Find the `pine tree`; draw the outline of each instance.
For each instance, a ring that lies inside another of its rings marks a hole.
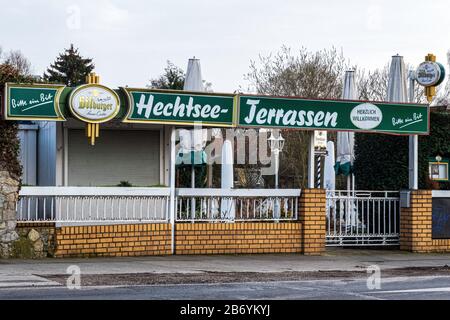
[[[71,44],[69,49],[65,49],[65,52],[60,54],[59,55],[54,63],[50,65],[50,66],[44,74],[44,81],[62,83],[74,87],[85,83],[85,77],[95,68],[91,58],[83,58],[79,53],[78,48],[74,48],[73,44]]]

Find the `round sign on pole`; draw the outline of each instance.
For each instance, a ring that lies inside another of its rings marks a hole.
[[[97,84],[87,84],[77,87],[71,94],[69,100],[69,106],[73,115],[82,121],[90,123],[102,123],[112,119],[116,116],[120,109],[120,101],[117,93],[105,86]]]
[[[435,86],[442,82],[445,76],[444,70],[443,66],[435,62],[429,61],[425,61],[420,64],[416,71],[416,79],[419,84],[426,87],[431,86]]]

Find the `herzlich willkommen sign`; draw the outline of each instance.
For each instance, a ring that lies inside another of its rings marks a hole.
[[[376,132],[399,134],[428,134],[429,115],[428,106],[423,104],[404,104],[369,102],[337,100],[316,100],[246,95],[241,95],[239,99],[239,119],[238,126],[249,127],[283,128],[321,130],[340,130]]]

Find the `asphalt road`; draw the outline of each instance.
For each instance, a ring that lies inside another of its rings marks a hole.
[[[95,286],[69,290],[64,286],[26,287],[0,288],[0,299],[39,299],[48,300],[71,299],[151,299],[167,300],[174,299],[178,300],[191,299],[195,300],[212,299],[222,299],[226,300],[233,299],[262,299],[266,300],[279,299],[285,300],[290,299],[351,299],[366,300],[379,299],[383,300],[408,299],[441,299],[450,300],[450,276],[419,276],[417,277],[398,277],[381,279],[381,289],[368,290],[366,279],[356,278],[351,278],[336,280],[275,281],[271,282],[215,283],[199,284],[155,285],[115,286]]]

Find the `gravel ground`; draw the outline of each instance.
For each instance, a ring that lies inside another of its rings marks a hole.
[[[367,277],[367,271],[319,271],[315,272],[269,272],[265,273],[261,272],[209,272],[184,274],[178,273],[157,274],[153,273],[113,274],[81,274],[81,284],[84,286],[101,286],[106,285],[122,286],[145,285],[178,284],[224,283],[258,282],[281,281],[320,280],[332,279],[331,280],[354,278],[360,278]],[[450,267],[446,265],[441,267],[416,267],[382,270],[380,274],[384,277],[406,277],[429,276],[450,276]],[[68,276],[67,274],[56,274],[54,275],[37,275],[45,278],[65,285]]]

